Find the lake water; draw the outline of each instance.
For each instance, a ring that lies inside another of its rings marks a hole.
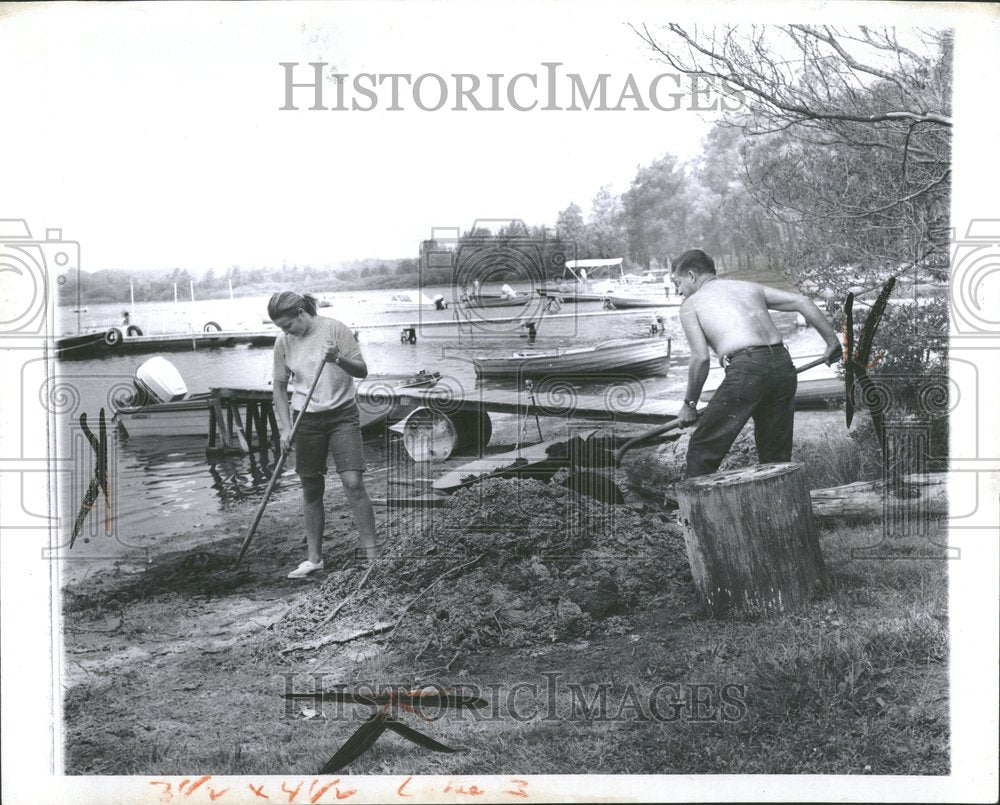
[[[63,547],[58,553],[76,558],[143,557],[173,535],[190,535],[213,524],[222,512],[247,501],[258,501],[273,469],[254,455],[207,460],[204,438],[119,439],[110,425],[110,416],[131,384],[136,368],[152,355],[120,356],[58,363],[48,388],[50,410],[54,410],[61,457],[69,446],[76,459],[73,472],[60,474],[55,483],[62,528],[66,540],[93,470],[92,453],[76,425],[84,412],[96,434],[99,409],[106,408],[112,449],[109,460],[115,491],[110,536],[105,530],[103,503],[89,514],[85,530],[70,553]],[[476,321],[473,326],[455,324],[454,311],[386,312],[391,290],[323,295],[333,303],[319,312],[358,328],[360,344],[371,373],[410,373],[422,369],[441,372],[451,388],[468,392],[477,388],[471,357],[486,354],[507,354],[530,347],[520,322]],[[198,331],[210,320],[227,329],[263,329],[268,296],[232,300],[140,303],[128,307],[131,320],[147,333]],[[564,306],[558,314],[542,317],[531,349],[592,345],[611,339],[648,335],[654,311],[630,311],[597,316],[578,315],[602,312],[601,303]],[[272,349],[243,346],[162,354],[179,369],[190,392],[206,391],[211,387],[265,385],[271,378]],[[643,380],[636,391],[649,397],[682,398],[686,379],[687,349],[676,318],[676,308],[663,309],[667,334],[673,336],[673,355],[668,376]],[[59,309],[57,327],[63,333],[121,325],[122,304],[101,304],[76,313],[70,308]],[[775,317],[790,350],[799,362],[822,351],[822,341],[814,331],[797,329],[794,315],[780,314]],[[414,323],[419,329],[417,344],[400,343],[400,328]],[[505,318],[517,312],[517,307],[483,310],[483,318]],[[293,471],[286,469],[278,487],[297,484]],[[606,385],[577,387],[581,393],[604,393]],[[451,288],[423,289],[430,297],[439,292],[450,299]],[[382,445],[372,445],[370,469],[376,464]],[[505,388],[500,381],[490,381],[489,388]]]

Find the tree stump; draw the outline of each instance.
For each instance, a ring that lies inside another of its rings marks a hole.
[[[718,618],[761,617],[797,609],[808,601],[815,590],[826,585],[826,574],[813,519],[812,508],[802,463],[775,463],[701,476],[678,484],[676,490],[692,575],[703,605]]]

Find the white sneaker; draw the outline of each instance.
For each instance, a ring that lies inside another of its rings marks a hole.
[[[289,573],[287,577],[290,578],[303,578],[316,571],[323,570],[324,568],[324,563],[321,559],[317,564],[307,560],[300,564],[297,568]]]

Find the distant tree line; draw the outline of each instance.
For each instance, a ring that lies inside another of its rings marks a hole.
[[[419,259],[413,258],[388,260],[367,259],[320,267],[291,264],[250,268],[233,265],[223,272],[210,269],[201,276],[179,267],[167,272],[135,272],[119,269],[108,269],[91,272],[83,271],[68,277],[66,282],[58,287],[58,305],[73,305],[77,304],[77,279],[79,283],[80,301],[88,303],[128,303],[132,292],[137,301],[169,301],[174,299],[175,287],[178,300],[190,300],[192,280],[196,301],[229,298],[231,284],[233,297],[260,295],[288,288],[295,288],[313,292],[330,292],[361,289],[386,288],[415,285],[419,276]]]

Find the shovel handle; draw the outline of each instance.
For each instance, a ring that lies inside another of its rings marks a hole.
[[[801,373],[809,369],[822,365],[827,364],[827,359],[824,357],[820,357],[810,362],[795,368],[796,374]]]
[[[670,422],[634,437],[621,445],[614,453],[615,466],[619,465],[625,453],[642,443],[667,433],[680,427],[678,420],[674,417]],[[808,363],[795,368],[796,374],[827,363],[826,357],[820,357]],[[701,416],[702,411],[698,411],[696,415]]]
[[[657,437],[679,428],[681,425],[675,416],[671,421],[664,425],[643,433],[624,442],[614,453],[614,466],[619,466],[623,457],[627,452],[643,442]]]

